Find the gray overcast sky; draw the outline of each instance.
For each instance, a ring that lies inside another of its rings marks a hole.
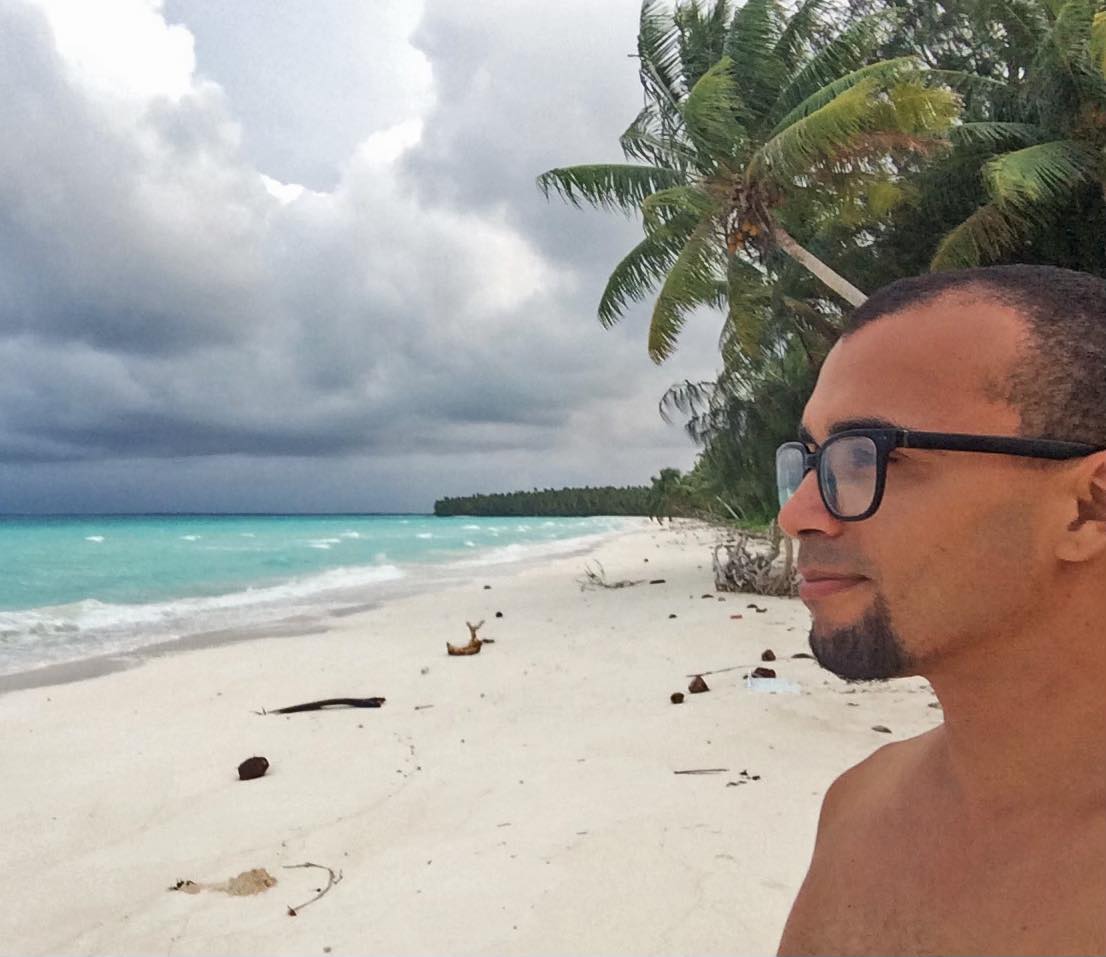
[[[0,430],[0,511],[428,511],[437,496],[572,484],[640,484],[665,465],[688,468],[696,452],[680,428],[660,421],[656,401],[673,381],[714,377],[720,316],[689,323],[676,358],[656,368],[646,355],[647,306],[610,332],[599,327],[594,311],[608,273],[641,234],[633,221],[544,199],[533,182],[547,167],[621,159],[616,139],[641,107],[634,52],[639,0],[488,0],[463,4],[448,0],[0,0]]]

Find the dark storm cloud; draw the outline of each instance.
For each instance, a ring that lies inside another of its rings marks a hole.
[[[162,354],[186,351],[198,343],[238,339],[244,331],[240,320],[256,312],[253,297],[261,266],[249,252],[267,201],[261,182],[226,164],[235,152],[221,96],[212,88],[186,98],[173,109],[155,101],[138,132],[116,124],[68,82],[44,19],[24,3],[0,3],[0,127],[5,133],[0,155],[0,331],[83,342],[115,351]],[[193,126],[190,136],[162,137],[165,128]],[[143,147],[138,134],[156,134],[156,145]]]
[[[388,84],[345,63],[365,48],[340,42],[365,5],[328,0],[307,53],[326,40],[333,65],[314,74],[312,58],[288,63],[299,84],[294,105],[281,112],[282,86],[263,102],[244,64],[288,54],[306,6],[297,1],[251,34],[245,26],[270,8],[235,7],[224,33],[200,0],[174,0],[166,10],[175,21],[199,23],[198,68],[182,93],[122,97],[107,93],[58,54],[48,22],[32,2],[0,0],[0,365],[0,501],[15,509],[180,508],[240,508],[255,492],[257,508],[428,508],[434,495],[570,482],[643,481],[663,465],[687,465],[693,452],[679,430],[660,424],[655,403],[670,382],[711,373],[717,322],[691,324],[677,359],[659,370],[645,358],[645,309],[611,332],[600,329],[594,311],[610,267],[637,238],[635,223],[546,201],[533,185],[536,174],[553,165],[618,157],[616,139],[640,101],[631,51],[638,5],[427,5],[414,49],[399,42],[396,7],[378,57],[395,68]],[[310,167],[309,189],[289,203],[273,197],[261,174],[282,180]],[[432,69],[434,107],[422,95],[396,93],[426,83],[424,55]],[[367,87],[333,94],[354,75]],[[356,99],[391,104],[349,111]],[[301,168],[288,159],[302,141]],[[328,161],[337,172],[331,183],[321,171]],[[253,78],[262,87],[272,65]]]
[[[641,109],[642,99],[635,58],[640,2],[627,0],[598,4],[577,0],[541,6],[539,15],[531,3],[460,4],[430,0],[413,41],[433,63],[437,98],[423,140],[405,161],[419,192],[435,201],[480,208],[504,206],[541,250],[598,276],[601,270],[587,267],[612,264],[641,238],[640,226],[607,214],[580,211],[555,198],[548,202],[535,187],[535,176],[551,167],[624,161],[617,138]]]

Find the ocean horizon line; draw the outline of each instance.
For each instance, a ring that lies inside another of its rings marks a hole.
[[[279,512],[257,511],[250,512],[234,511],[179,511],[93,512],[0,512],[0,519],[11,518],[103,518],[118,517],[122,518],[167,517],[247,517],[252,518],[295,517],[436,517],[432,511],[425,512],[344,511],[328,512]]]

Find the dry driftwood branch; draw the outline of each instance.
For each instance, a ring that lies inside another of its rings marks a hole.
[[[735,538],[715,545],[712,562],[717,590],[732,592],[751,592],[757,594],[797,597],[798,591],[798,575],[794,561],[794,549],[792,540],[781,532],[777,524],[773,524],[771,535],[767,538],[742,532],[737,533]],[[781,547],[783,552],[782,568],[779,563]]]
[[[324,896],[331,888],[342,880],[343,876],[341,870],[336,874],[331,868],[321,865],[308,862],[303,864],[295,865],[284,865],[285,869],[308,868],[317,868],[326,870],[328,874],[328,882],[325,888],[321,889],[316,895],[305,903],[295,907],[289,906],[287,912],[289,916],[296,916],[300,910]]]
[[[470,632],[470,640],[466,645],[460,646],[453,645],[447,641],[447,651],[449,655],[458,656],[463,656],[476,654],[480,652],[481,647],[485,642],[477,637],[477,631],[486,622],[482,619],[478,624],[474,625],[468,622],[466,624]]]
[[[634,586],[645,582],[645,579],[635,580],[622,580],[615,582],[606,581],[605,569],[597,559],[594,563],[599,568],[598,573],[585,564],[585,577],[576,580],[581,584],[581,591],[588,587],[600,587],[610,589],[615,589]]]
[[[258,711],[253,713],[261,715],[272,714],[286,714],[309,711],[320,710],[329,707],[343,706],[357,708],[378,708],[387,700],[382,697],[370,697],[368,698],[343,698],[327,699],[276,709]]]

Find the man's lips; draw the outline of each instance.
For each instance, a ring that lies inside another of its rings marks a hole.
[[[844,591],[860,583],[869,580],[862,576],[850,576],[811,572],[803,575],[799,587],[799,596],[803,599],[824,597]]]

